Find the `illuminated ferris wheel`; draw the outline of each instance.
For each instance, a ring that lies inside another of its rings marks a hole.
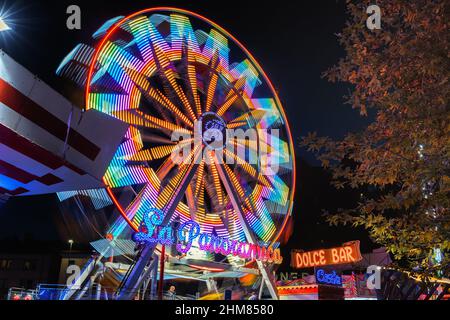
[[[94,109],[130,125],[103,177],[109,196],[129,226],[137,231],[147,213],[155,207],[164,213],[165,225],[177,219],[182,222],[193,220],[200,224],[202,231],[235,240],[270,245],[277,242],[292,212],[292,204],[295,185],[295,163],[292,139],[284,111],[270,80],[252,56],[234,37],[214,23],[194,13],[172,8],[156,8],[142,11],[127,17],[110,20],[95,36],[99,41],[97,48],[84,58],[89,71],[85,75],[85,97],[87,110]],[[228,257],[229,263],[237,263],[233,257]],[[122,196],[131,191],[132,196]]]

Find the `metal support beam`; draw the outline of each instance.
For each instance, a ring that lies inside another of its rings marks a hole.
[[[165,245],[162,245],[162,248],[160,258],[160,270],[159,275],[158,294],[158,300],[163,300],[163,293],[164,287],[163,289],[164,283],[164,276],[165,258]]]
[[[265,282],[263,281],[261,281],[259,292],[258,296],[258,300],[261,300],[262,298],[263,293],[264,289],[264,286]]]
[[[240,199],[233,186],[229,176],[226,173],[223,167],[219,162],[215,155],[215,162],[222,182],[225,188],[234,208],[238,214],[239,219],[245,234],[248,242],[252,244],[257,244],[257,242],[250,230],[249,226],[245,220],[244,215],[242,211],[242,205]],[[278,292],[276,286],[275,282],[268,267],[261,261],[257,261],[257,264],[260,271],[263,279],[271,295],[274,300],[279,300]]]
[[[217,283],[216,282],[213,278],[209,278],[206,282],[207,288],[208,289],[208,293],[218,293]],[[204,273],[205,275],[209,273],[210,272],[206,271]]]
[[[154,300],[156,295],[157,287],[158,268],[159,262],[159,256],[155,254],[154,253],[152,263],[148,268],[144,277],[142,289],[143,293],[142,300]]]
[[[130,300],[135,292],[132,291],[137,289],[136,286],[141,277],[142,273],[149,262],[155,250],[156,246],[147,245],[144,249],[139,259],[136,263],[130,275],[124,284],[117,298],[119,300]],[[164,211],[165,215],[161,227],[166,227],[173,215],[179,202],[181,201],[189,184],[192,180],[196,172],[199,163],[198,159],[202,154],[201,149],[195,156],[180,184],[179,188],[177,189],[176,193]]]
[[[154,263],[151,275],[151,284],[150,295],[152,300],[155,298],[157,290],[157,284],[158,268],[158,264],[159,258],[157,255],[153,255],[155,256],[155,263]]]
[[[143,250],[137,261],[126,279],[122,287],[118,293],[117,300],[131,300],[137,292],[136,284],[137,284],[145,268],[151,260],[154,250],[154,246],[146,246]]]
[[[89,277],[95,268],[97,260],[95,258],[91,258],[85,266],[85,267],[79,277],[76,279],[74,284],[68,287],[67,293],[63,296],[62,300],[70,300],[75,293],[79,290],[81,290],[85,287],[86,281],[89,281]]]
[[[96,286],[96,300],[101,300],[101,291],[102,287],[100,283],[97,283]]]
[[[92,290],[96,280],[104,271],[102,263],[96,259],[94,263],[94,266],[91,272],[91,276],[88,277],[88,280],[78,293],[75,299],[76,300],[82,300],[87,291],[89,294],[89,299],[94,296]],[[96,271],[93,275],[92,272],[96,270]]]

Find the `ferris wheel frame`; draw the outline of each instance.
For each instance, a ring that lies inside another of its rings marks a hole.
[[[277,232],[272,242],[272,245],[278,241],[284,230],[292,213],[293,207],[293,198],[295,193],[296,181],[296,167],[295,154],[293,146],[293,140],[288,120],[277,93],[271,81],[261,66],[250,52],[234,37],[227,31],[214,22],[203,16],[194,12],[182,9],[171,7],[156,7],[142,10],[129,15],[119,20],[116,24],[111,27],[96,48],[89,69],[87,76],[87,80],[85,88],[85,106],[89,105],[90,84],[94,74],[95,64],[103,47],[119,28],[124,23],[138,16],[145,14],[161,12],[173,12],[191,16],[205,22],[218,30],[231,39],[253,63],[257,68],[266,82],[276,103],[279,107],[279,110],[283,119],[286,123],[285,125],[287,133],[289,151],[292,158],[292,178],[293,183],[289,199],[289,206],[282,225]],[[109,196],[123,218],[134,231],[138,231],[138,226],[129,219],[125,210],[116,197],[113,192],[104,179],[105,188]]]

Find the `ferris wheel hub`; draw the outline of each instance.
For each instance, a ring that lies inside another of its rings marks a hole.
[[[215,150],[219,150],[224,148],[226,144],[227,129],[227,125],[225,121],[219,116],[213,112],[206,112],[200,117],[199,122],[199,127],[201,134],[203,142],[209,149]]]

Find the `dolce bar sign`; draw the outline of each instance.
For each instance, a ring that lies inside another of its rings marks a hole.
[[[330,265],[335,265],[353,263],[363,260],[360,251],[360,241],[354,241],[345,244],[341,247],[329,249],[325,249],[306,252],[297,250],[293,250],[291,254],[291,266],[298,269],[307,268],[318,267]]]

